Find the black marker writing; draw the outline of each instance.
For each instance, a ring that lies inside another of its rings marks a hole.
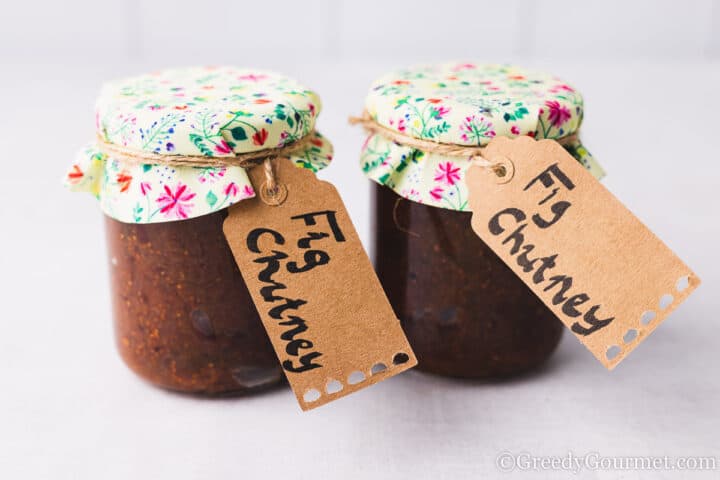
[[[492,235],[499,236],[507,233],[501,244],[509,246],[511,255],[516,255],[516,261],[524,273],[532,273],[531,282],[536,285],[543,284],[542,291],[551,296],[551,303],[560,307],[563,314],[572,318],[582,317],[583,324],[575,320],[570,329],[578,335],[587,336],[605,327],[613,321],[614,317],[600,319],[597,315],[601,305],[597,304],[591,306],[583,313],[580,307],[592,300],[587,293],[571,293],[575,283],[573,277],[565,274],[552,274],[559,256],[556,252],[546,256],[530,256],[535,249],[535,244],[526,242],[526,230],[530,224],[526,213],[518,208],[509,207],[497,212],[489,221],[487,227]],[[556,199],[563,186],[567,192],[575,188],[574,184],[557,165],[553,164],[528,183],[523,191],[527,191],[537,183],[547,188],[553,187],[551,193],[541,199],[537,204],[542,207],[552,199],[557,200],[550,206],[551,218],[536,213],[531,216],[532,223],[541,229],[550,228],[558,222],[572,205],[570,201]],[[558,180],[559,186],[554,186]]]
[[[298,373],[322,367],[316,360],[323,355],[316,348],[313,342],[306,337],[310,330],[307,321],[297,314],[302,306],[308,304],[307,300],[280,295],[277,291],[285,291],[289,287],[273,278],[283,267],[282,261],[289,260],[289,255],[277,247],[286,245],[285,237],[279,232],[268,228],[257,228],[248,233],[245,244],[250,252],[262,254],[252,262],[265,265],[258,275],[258,280],[264,284],[260,289],[260,294],[264,302],[274,304],[268,311],[268,316],[284,327],[289,327],[279,337],[285,342],[285,353],[292,358],[282,360],[282,366],[286,371]],[[308,213],[291,217],[292,220],[303,220],[306,226],[317,226],[317,217],[326,217],[330,233],[322,231],[310,231],[296,242],[299,249],[304,250],[301,261],[287,261],[284,268],[291,274],[302,274],[329,263],[331,259],[327,252],[318,248],[314,244],[331,239],[337,242],[344,242],[345,238],[337,222],[334,210]],[[263,238],[271,242],[272,247],[265,251],[259,246]]]

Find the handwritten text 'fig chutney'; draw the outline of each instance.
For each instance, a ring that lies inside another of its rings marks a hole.
[[[614,317],[602,319],[597,317],[601,304],[595,304],[583,311],[583,305],[591,301],[590,296],[584,292],[569,294],[573,286],[573,277],[566,274],[557,274],[549,276],[560,260],[557,253],[529,258],[536,246],[525,241],[525,230],[531,222],[526,222],[527,214],[521,209],[510,207],[499,211],[490,218],[487,227],[492,235],[499,236],[514,227],[516,228],[504,238],[502,244],[511,244],[510,255],[517,255],[516,262],[526,274],[532,273],[531,281],[537,285],[546,282],[543,291],[552,296],[551,303],[560,307],[563,314],[572,318],[582,317],[583,323],[575,320],[571,327],[573,332],[582,336],[587,336],[607,326],[613,321]],[[561,192],[573,190],[575,186],[571,179],[555,163],[536,176],[524,187],[523,191],[528,191],[539,182],[546,190],[553,187],[550,193],[538,202],[537,206],[543,206]],[[569,200],[557,200],[548,207],[552,216],[549,220],[535,212],[531,217],[532,223],[540,229],[549,229],[558,222],[572,205]]]
[[[326,239],[330,239],[336,242],[344,242],[345,238],[336,220],[336,212],[328,210],[307,213],[291,217],[292,220],[303,221],[306,226],[317,226],[316,217],[325,217],[329,231],[308,231],[306,235],[297,241],[297,246],[304,251],[302,262],[288,261],[284,266],[281,262],[288,259],[288,255],[278,248],[271,248],[269,252],[263,252],[260,246],[260,239],[267,238],[275,246],[282,246],[287,241],[280,232],[267,228],[255,228],[248,233],[246,241],[247,247],[252,253],[264,254],[252,261],[267,266],[258,273],[258,280],[266,285],[259,290],[264,302],[275,305],[268,310],[268,315],[282,326],[288,329],[281,334],[281,338],[285,343],[285,352],[290,358],[282,360],[282,367],[289,372],[303,372],[323,366],[317,360],[323,355],[309,338],[311,333],[306,320],[296,313],[308,302],[301,298],[291,298],[279,295],[278,291],[287,290],[286,285],[273,279],[273,275],[283,267],[291,274],[301,275],[315,268],[328,264],[331,260],[329,254],[316,246]]]

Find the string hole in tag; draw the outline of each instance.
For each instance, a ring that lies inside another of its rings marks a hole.
[[[674,301],[674,297],[670,294],[665,294],[660,298],[659,305],[660,309],[665,309],[669,307],[673,302]]]
[[[360,383],[365,380],[365,375],[363,372],[359,371],[353,371],[348,377],[348,384],[353,385]]]
[[[260,189],[260,196],[262,201],[267,204],[273,206],[277,206],[282,204],[286,200],[288,193],[287,188],[284,184],[276,183],[271,189],[267,184],[263,184]]]
[[[615,345],[613,345],[608,348],[606,352],[606,357],[608,360],[612,360],[620,354],[621,350],[619,346]]]
[[[656,316],[655,312],[653,311],[645,311],[641,316],[641,321],[642,325],[648,325]]]
[[[308,389],[303,396],[303,400],[308,403],[311,403],[316,401],[320,398],[321,394],[317,389]]]
[[[371,374],[374,375],[378,374],[386,370],[387,370],[387,366],[383,363],[379,362],[372,366],[371,370]]]
[[[393,360],[393,365],[401,365],[405,363],[409,360],[409,356],[405,353],[403,352],[399,352],[394,355]]]
[[[676,283],[676,289],[679,293],[680,292],[684,291],[689,285],[689,277],[686,275],[679,278]]]
[[[623,337],[623,341],[627,344],[630,343],[637,338],[638,333],[637,330],[633,329],[629,329],[625,334]]]
[[[337,380],[331,379],[326,385],[325,391],[329,394],[334,394],[340,392],[343,388],[343,386],[341,382]]]
[[[492,159],[493,165],[491,168],[495,175],[494,179],[496,184],[505,184],[511,181],[515,173],[515,168],[513,162],[508,158],[499,154]]]
[[[266,158],[263,164],[263,169],[265,176],[265,181],[260,188],[260,197],[263,202],[271,206],[277,206],[283,203],[287,197],[287,187],[283,184],[276,181],[273,166],[273,158]]]

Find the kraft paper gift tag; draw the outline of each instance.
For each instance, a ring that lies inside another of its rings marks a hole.
[[[483,150],[483,158],[496,167],[473,165],[467,175],[473,229],[607,368],[612,369],[656,328],[700,283],[699,278],[657,237],[588,172],[559,144],[552,140],[535,140],[525,137],[514,139],[498,136]]]
[[[231,207],[223,228],[227,239],[290,384],[303,410],[314,408],[411,368],[417,361],[371,265],[337,190],[328,182],[318,180],[312,171],[294,166],[287,158],[273,161],[273,175],[278,187],[273,191],[269,190],[264,166],[255,167],[249,172],[257,193],[255,198],[243,201]]]

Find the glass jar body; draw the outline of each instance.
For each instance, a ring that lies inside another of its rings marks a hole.
[[[222,223],[228,212],[221,211],[193,219],[155,224],[128,224],[106,217],[106,232],[110,263],[112,299],[117,346],[125,363],[142,378],[159,387],[184,392],[210,395],[239,394],[267,387],[282,381],[284,377],[266,333],[222,231]]]
[[[474,232],[470,225],[471,213],[443,209],[406,200],[387,187],[374,183],[374,262],[380,280],[418,358],[418,369],[447,376],[474,378],[508,376],[529,370],[542,364],[557,347],[564,329],[560,321]]]

